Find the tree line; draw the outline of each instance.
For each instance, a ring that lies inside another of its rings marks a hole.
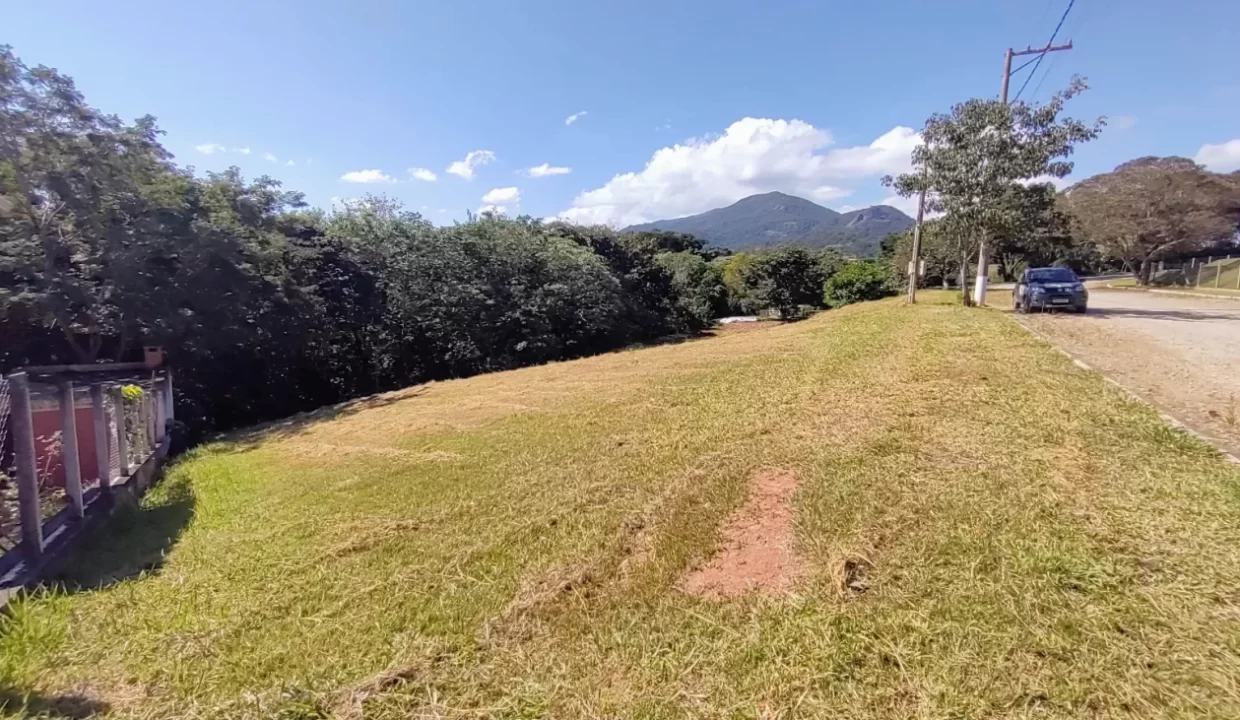
[[[784,317],[888,292],[863,273],[859,284],[848,281],[853,263],[834,252],[813,253],[797,247],[733,255],[689,235],[669,232],[618,233],[608,228],[487,215],[439,227],[385,197],[370,197],[327,213],[268,177],[246,180],[236,168],[200,176],[174,163],[151,116],[128,123],[90,107],[69,78],[47,67],[27,67],[6,46],[0,51],[0,371],[27,364],[133,359],[146,344],[163,346],[179,380],[178,412],[193,437],[416,383],[563,359],[699,332],[724,315],[774,309]]]
[[[924,192],[930,219],[922,227],[921,257],[926,267],[926,283],[955,282],[962,290],[966,304],[971,263],[984,263],[1010,281],[1026,266],[1064,265],[1086,274],[1123,268],[1134,273],[1142,285],[1151,281],[1155,262],[1237,249],[1237,229],[1240,224],[1240,173],[1218,174],[1184,157],[1142,157],[1058,191],[1053,181],[1067,176],[1074,168],[1069,159],[1077,145],[1096,139],[1105,126],[1104,117],[1088,123],[1064,115],[1065,104],[1088,87],[1083,79],[1073,78],[1068,87],[1044,104],[1008,103],[975,98],[929,117],[921,133],[924,143],[913,151],[913,171],[883,181],[907,198]],[[894,274],[903,277],[911,255],[912,231],[885,240],[882,251]]]

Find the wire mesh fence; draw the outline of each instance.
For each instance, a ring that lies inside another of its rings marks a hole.
[[[1193,284],[1201,288],[1209,288],[1233,290],[1240,290],[1240,258],[1236,259],[1227,259],[1200,266],[1198,273]]]

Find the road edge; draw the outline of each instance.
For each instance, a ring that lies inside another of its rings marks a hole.
[[[1062,347],[1048,336],[1027,325],[1014,315],[1008,315],[1012,322],[1047,344],[1053,349],[1068,358],[1075,366],[1098,375],[1129,398],[1154,410],[1161,418],[1171,426],[1186,432],[1216,450],[1224,461],[1236,465],[1240,465],[1240,458],[1230,452],[1220,441],[1193,428],[1166,412],[1153,402],[1122,384]]]
[[[1150,293],[1164,295],[1202,299],[1219,299],[1233,301],[1240,301],[1240,296],[1184,291],[1170,290],[1155,288],[1145,288],[1114,286],[1109,284],[1095,289],[1100,290],[1124,292]]]

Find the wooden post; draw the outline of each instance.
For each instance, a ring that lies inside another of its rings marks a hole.
[[[1220,285],[1221,278],[1223,266],[1221,262],[1220,265],[1216,268],[1215,281],[1214,285],[1217,289]]]
[[[103,387],[100,383],[93,383],[90,388],[90,393],[92,405],[96,458],[96,468],[101,492],[107,492],[110,487],[110,456],[108,424]]]
[[[79,519],[85,516],[79,453],[76,423],[76,409],[73,383],[66,381],[59,385],[59,404],[62,433],[62,456],[65,475],[65,495],[73,512]]]
[[[120,476],[128,476],[130,473],[128,440],[126,430],[124,397],[122,386],[118,384],[112,387],[112,394],[116,424],[116,431],[115,435],[117,443],[119,470]]]
[[[43,554],[42,518],[38,484],[35,442],[27,373],[20,372],[10,375],[11,410],[13,433],[13,446],[15,454],[22,544],[25,552],[34,560]]]

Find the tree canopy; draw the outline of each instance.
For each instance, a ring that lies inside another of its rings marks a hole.
[[[1076,144],[1096,138],[1106,122],[1100,118],[1091,125],[1061,115],[1067,101],[1087,88],[1084,80],[1074,77],[1068,88],[1054,95],[1046,104],[1006,103],[999,100],[973,99],[953,106],[950,112],[931,115],[922,131],[922,143],[912,151],[912,172],[882,179],[904,197],[927,191],[926,212],[946,214],[962,236],[960,246],[980,245],[982,263],[987,263],[986,244],[1023,232],[1030,213],[1022,192],[1013,186],[1021,181],[1042,177],[1062,178],[1071,172],[1073,165],[1067,160]]]
[[[1204,248],[1236,234],[1240,215],[1240,176],[1214,173],[1184,157],[1145,157],[1124,163],[1111,172],[1094,176],[1072,187],[1065,195],[1065,203],[1079,232],[1094,242],[1105,252],[1128,263],[1143,284],[1148,282],[1153,261]]]

